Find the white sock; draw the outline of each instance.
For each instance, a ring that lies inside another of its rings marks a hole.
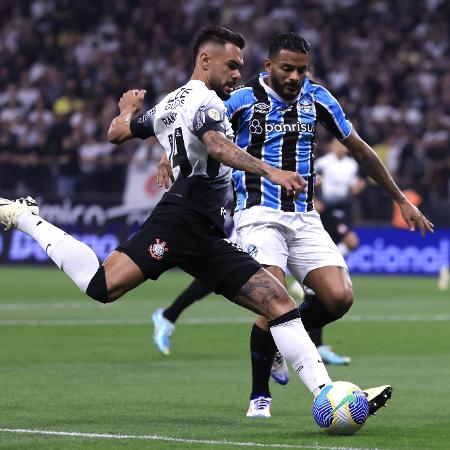
[[[349,249],[345,243],[344,242],[340,242],[337,246],[340,252],[344,257],[349,253]]]
[[[86,292],[89,283],[97,271],[100,265],[97,257],[91,248],[66,233],[38,216],[32,214],[26,210],[18,216],[17,223],[17,228],[32,237],[44,250],[60,269],[64,271],[72,280],[78,286],[81,291]]]
[[[311,340],[302,323],[300,318],[299,318],[273,326],[269,329],[279,350],[288,363],[290,363],[300,378],[315,396],[320,392],[321,386],[332,382],[328,374],[324,364],[315,346]]]

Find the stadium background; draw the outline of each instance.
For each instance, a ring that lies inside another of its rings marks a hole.
[[[320,433],[312,419],[310,393],[295,380],[284,387],[272,384],[273,405],[271,421],[251,422],[245,417],[250,384],[248,341],[253,314],[213,296],[190,307],[177,323],[170,358],[160,357],[151,342],[151,312],[168,305],[191,280],[180,271],[169,271],[156,283],[146,283],[108,307],[86,299],[64,275],[47,264],[47,256],[25,235],[17,231],[0,232],[0,448],[35,450],[137,449],[172,450],[257,448],[447,450],[450,411],[449,304],[449,290],[438,290],[435,278],[409,275],[435,275],[440,265],[448,262],[450,250],[449,155],[450,125],[450,2],[443,0],[404,1],[320,0],[309,1],[267,0],[155,1],[129,0],[4,0],[0,2],[0,196],[34,195],[41,200],[43,216],[90,244],[102,259],[144,218],[160,194],[152,177],[161,149],[151,142],[135,142],[117,148],[107,143],[106,132],[122,91],[136,87],[148,89],[147,106],[188,78],[191,65],[188,43],[200,27],[214,22],[242,32],[247,39],[243,79],[260,70],[268,40],[277,32],[297,30],[312,43],[315,76],[335,93],[363,137],[374,147],[404,189],[412,189],[422,197],[421,208],[437,226],[436,234],[425,237],[391,227],[392,202],[372,183],[357,200],[354,211],[362,244],[347,260],[353,274],[389,273],[409,276],[353,276],[355,303],[347,316],[326,328],[326,341],[353,358],[349,367],[328,367],[332,379],[350,380],[365,388],[389,382],[395,388],[390,406],[371,419],[356,436],[335,438]]]
[[[420,207],[439,229],[438,234],[425,242],[416,235],[383,233],[392,222],[392,200],[372,182],[354,202],[353,212],[355,224],[362,227],[363,247],[350,261],[353,272],[433,273],[449,259],[450,193],[450,50],[449,38],[450,2],[436,0],[415,0],[410,2],[373,0],[295,1],[286,0],[158,2],[140,1],[116,1],[21,0],[0,2],[0,191],[4,197],[31,195],[41,200],[43,216],[69,230],[98,249],[97,254],[102,258],[134,229],[163,193],[156,185],[154,174],[162,149],[154,142],[134,142],[118,147],[107,142],[106,135],[111,119],[117,114],[117,103],[122,92],[130,88],[147,89],[145,106],[150,107],[164,94],[186,81],[192,67],[189,44],[197,31],[206,24],[220,24],[243,33],[247,40],[243,80],[261,70],[268,42],[274,34],[288,30],[300,32],[311,43],[314,78],[329,88],[339,100],[362,137],[375,149],[402,189],[413,191],[421,197]],[[0,237],[0,261],[38,263],[47,260],[24,236],[17,232]],[[319,135],[317,157],[324,150],[320,142],[328,137],[324,132]],[[421,267],[413,264],[418,258],[424,261]],[[386,255],[384,263],[376,254]]]

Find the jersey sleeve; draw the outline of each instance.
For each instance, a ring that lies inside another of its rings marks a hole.
[[[138,138],[145,139],[155,135],[154,127],[155,113],[156,109],[152,108],[140,116],[130,121],[130,129],[133,136]]]
[[[255,101],[254,97],[251,93],[251,87],[241,87],[232,93],[229,99],[224,102],[227,112],[227,116],[230,121],[233,121],[234,117],[241,111],[251,106]]]
[[[193,126],[194,133],[201,141],[204,133],[211,130],[219,131],[227,135],[228,122],[229,123],[226,117],[226,110],[224,104],[218,97],[215,97],[206,104],[201,105],[194,115]]]
[[[321,86],[317,88],[314,96],[318,122],[320,123],[338,139],[343,140],[349,137],[352,129],[352,125],[350,121],[348,121],[342,108],[336,98],[326,89]]]

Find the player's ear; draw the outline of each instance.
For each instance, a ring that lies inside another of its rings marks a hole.
[[[206,70],[210,67],[209,66],[210,59],[206,52],[202,52],[199,56],[199,62],[201,66],[204,70]]]
[[[265,62],[266,71],[269,71],[272,63],[271,62],[271,61],[268,57],[267,59],[266,57]]]

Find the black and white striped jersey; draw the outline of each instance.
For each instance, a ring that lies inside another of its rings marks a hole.
[[[200,80],[192,80],[183,86],[170,93],[154,107],[130,122],[130,128],[133,136],[144,139],[155,135],[163,147],[173,168],[179,167],[179,175],[169,191],[165,193],[160,203],[174,203],[181,204],[207,215],[216,223],[223,227],[228,188],[231,176],[231,169],[215,160],[209,156],[202,141],[202,137],[205,132],[211,130],[221,131],[232,140],[233,134],[231,125],[226,115],[226,109],[221,99]]]

